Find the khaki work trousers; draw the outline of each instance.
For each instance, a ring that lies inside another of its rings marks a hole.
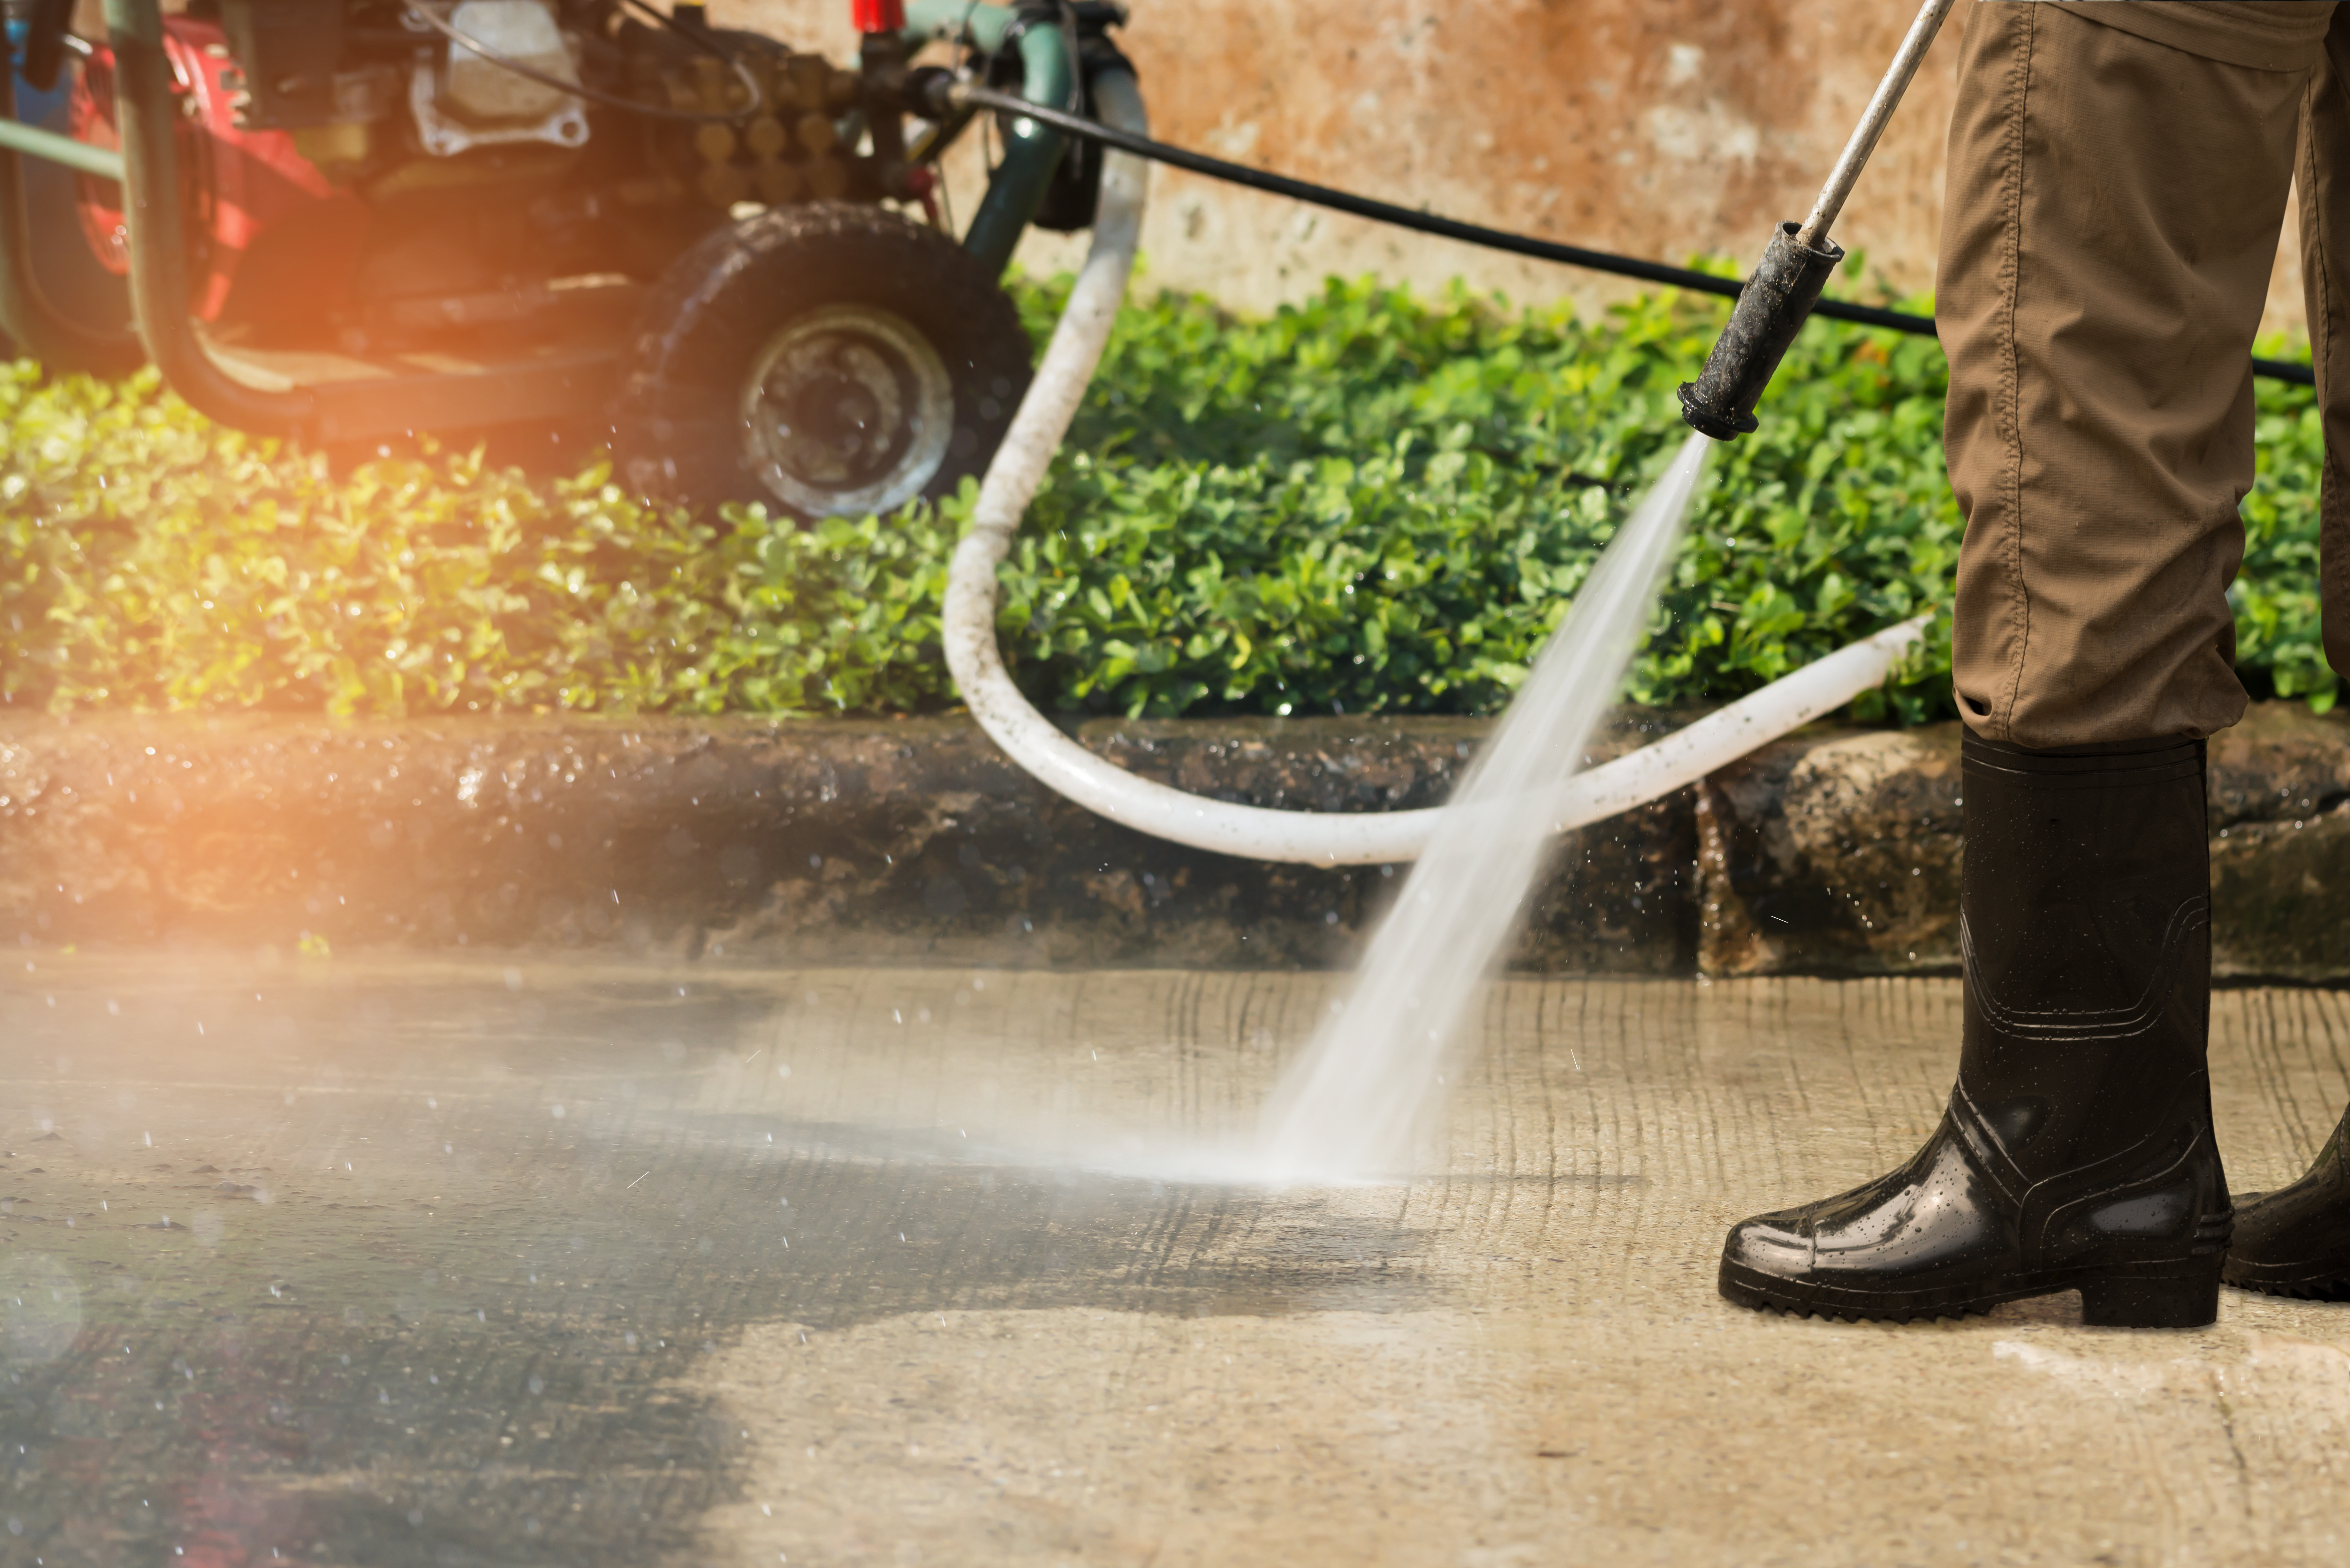
[[[1964,721],[1984,737],[2035,748],[2211,733],[2238,721],[2248,699],[2233,670],[2235,638],[2227,591],[2244,554],[2238,504],[2253,482],[2253,383],[2247,363],[2270,279],[2288,192],[2297,176],[2308,309],[2326,442],[2322,496],[2325,652],[2336,672],[2350,673],[2350,8],[2316,5],[1981,3],[1968,5],[1959,94],[1950,132],[1936,318],[1951,364],[1945,452],[1966,527],[1958,579],[1953,684]]]

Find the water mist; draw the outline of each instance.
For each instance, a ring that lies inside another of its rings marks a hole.
[[[1586,748],[1640,642],[1711,443],[1693,433],[1603,554],[1480,756],[1447,805],[1433,839],[1369,944],[1350,992],[1325,1021],[1305,1054],[1284,1073],[1265,1111],[1260,1157],[1267,1176],[1284,1180],[1376,1179],[1409,1171],[1434,1135],[1456,1041],[1502,950],[1514,934],[1534,878],[1546,864],[1557,785],[1584,763]]]

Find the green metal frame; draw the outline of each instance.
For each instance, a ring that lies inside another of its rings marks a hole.
[[[13,70],[6,89],[5,118],[0,118],[0,145],[64,165],[79,172],[119,182],[124,177],[124,164],[120,154],[36,126],[23,123],[15,118]]]
[[[910,51],[931,41],[966,41],[991,56],[1014,44],[1023,66],[1022,97],[1031,102],[1059,110],[1071,108],[1074,84],[1070,42],[1057,24],[1035,24],[1014,34],[1017,14],[1008,7],[963,0],[910,0],[904,37]],[[1014,248],[1040,204],[1066,149],[1066,138],[1033,120],[1019,118],[1007,128],[1005,156],[991,178],[987,193],[962,240],[965,249],[999,273],[1008,265]]]
[[[208,418],[257,433],[290,436],[310,432],[319,408],[313,389],[263,390],[233,379],[201,343],[191,311],[185,216],[178,164],[172,81],[159,0],[105,0],[104,14],[115,61],[118,131],[125,165],[124,192],[134,317],[151,360],[175,392]]]
[[[93,331],[54,309],[35,274],[19,148],[41,156],[57,156],[46,144],[57,141],[100,160],[112,158],[111,169],[74,162],[71,166],[103,176],[120,178],[120,158],[16,120],[13,49],[0,49],[0,327],[26,351],[47,362],[79,365],[110,365],[123,362],[135,347],[124,335]]]
[[[192,406],[217,421],[258,433],[323,441],[359,441],[421,428],[454,428],[584,413],[598,408],[617,375],[619,346],[535,363],[466,373],[421,373],[274,389],[239,380],[206,348],[193,317],[172,84],[160,0],[103,0],[115,65],[119,154],[16,122],[12,66],[0,69],[0,326],[35,356],[61,363],[86,362],[126,346],[96,336],[52,309],[33,275],[19,156],[43,157],[122,184],[130,264],[130,292],[139,341],[169,386]],[[909,49],[940,39],[967,40],[989,54],[1017,47],[1025,100],[1057,109],[1070,105],[1074,83],[1069,42],[1060,26],[1037,22],[1023,29],[1010,7],[959,0],[912,0],[903,37]],[[1008,127],[1006,153],[962,242],[970,252],[1001,272],[1041,202],[1066,145],[1063,135],[1024,118]]]
[[[591,413],[600,407],[617,379],[619,344],[563,357],[463,373],[420,372],[274,389],[256,387],[232,376],[202,342],[192,313],[171,74],[158,0],[105,0],[105,13],[115,65],[134,316],[150,358],[176,393],[209,418],[243,430],[320,442],[362,442],[421,428],[457,428]]]

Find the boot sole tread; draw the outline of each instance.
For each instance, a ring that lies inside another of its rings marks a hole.
[[[2190,1260],[2178,1260],[2127,1272],[2071,1272],[2025,1278],[2012,1286],[1993,1291],[1925,1293],[1912,1302],[1883,1298],[1838,1299],[1832,1287],[1805,1286],[1724,1262],[1719,1281],[1720,1294],[1735,1305],[1808,1318],[1903,1324],[1924,1320],[1960,1320],[2015,1301],[2073,1291],[2083,1293],[2083,1321],[2093,1326],[2188,1328],[2204,1326],[2216,1320],[2220,1271]]]
[[[2236,1281],[2224,1282],[2231,1288],[2273,1297],[2303,1300],[2318,1303],[2338,1303],[2350,1300],[2350,1280],[2334,1280],[2298,1284],[2268,1283]]]
[[[2231,1262],[2222,1273],[2222,1282],[2233,1288],[2272,1296],[2324,1302],[2350,1300],[2350,1267],[2339,1263],[2264,1278]]]

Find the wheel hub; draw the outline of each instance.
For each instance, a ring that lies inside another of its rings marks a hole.
[[[860,515],[891,510],[920,495],[945,460],[952,428],[952,385],[944,365],[924,335],[903,318],[872,306],[843,304],[810,312],[785,324],[753,359],[741,400],[746,454],[751,469],[777,499],[808,515]]]

